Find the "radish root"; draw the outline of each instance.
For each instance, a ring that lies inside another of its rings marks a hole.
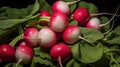
[[[23,59],[19,59],[18,62],[17,62],[15,67],[19,67],[18,66],[22,60]]]
[[[58,60],[60,67],[63,67],[60,55],[58,58]]]

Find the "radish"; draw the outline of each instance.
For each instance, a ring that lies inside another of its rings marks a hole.
[[[18,67],[19,63],[23,63],[26,64],[30,63],[33,57],[34,53],[33,54],[33,49],[30,47],[26,45],[21,45],[19,46],[18,46],[16,50],[15,55],[17,62],[16,67]]]
[[[21,41],[19,45],[19,46],[22,45],[27,45],[25,41]]]
[[[72,44],[76,42],[80,39],[81,39],[93,45],[94,45],[94,44],[87,40],[82,37],[81,38],[80,30],[79,26],[73,25],[71,25],[67,27],[63,33],[63,40],[68,44]]]
[[[118,11],[119,5],[115,13],[112,18],[108,21],[106,23],[102,24],[101,23],[99,18],[92,18],[87,22],[86,27],[89,28],[99,29],[104,26],[110,23],[115,17]]]
[[[58,43],[60,44],[57,44],[50,49],[50,54],[51,58],[55,61],[58,61],[60,65],[60,67],[64,67],[62,65],[62,63],[64,63],[70,59],[72,55],[72,53],[70,47],[69,48],[66,44],[62,43]]]
[[[15,57],[15,51],[13,47],[8,44],[3,44],[1,45],[0,46],[0,62],[7,62],[12,61]]]
[[[39,46],[45,48],[50,48],[55,45],[56,41],[57,37],[56,39],[56,34],[55,33],[52,29],[48,28],[43,28],[39,31],[38,36]]]
[[[81,0],[76,0],[78,1],[70,2],[67,3],[63,1],[58,1],[54,2],[53,6],[52,4],[52,9],[53,13],[58,12],[65,13],[63,14],[69,15],[70,13],[70,9],[69,5],[79,2]]]
[[[69,21],[68,17],[64,14],[59,12],[57,12],[53,14],[50,19],[50,28],[56,32],[63,32],[64,30],[67,26],[69,22]]]
[[[81,26],[85,26],[88,21],[90,18],[90,14],[87,8],[78,8],[74,11],[73,16],[74,20],[78,21],[79,25]]]
[[[38,45],[37,36],[38,38],[38,29],[36,28],[30,27],[32,28],[27,28],[24,32],[24,40],[28,46],[34,47]]]
[[[51,16],[49,12],[46,10],[44,10],[40,12],[40,17],[50,17]],[[47,26],[48,24],[48,22],[42,22],[41,20],[40,25],[43,26]]]

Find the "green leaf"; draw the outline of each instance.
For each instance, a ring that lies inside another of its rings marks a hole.
[[[23,18],[28,15],[29,15],[28,9],[26,8],[20,8],[22,9],[14,8],[7,8],[6,11],[7,15],[9,19],[19,19]]]
[[[43,59],[39,57],[34,56],[32,62],[33,63],[37,63],[44,66],[50,66],[48,67],[54,66],[52,62],[45,59]]]
[[[6,29],[11,28],[17,25],[27,21],[35,18],[39,16],[37,15],[33,16],[32,16],[27,19],[10,19],[4,20],[0,20],[0,25],[1,23],[0,28],[1,29]]]
[[[34,5],[32,11],[31,11],[31,14],[33,15],[34,14],[39,11],[40,8],[39,2],[38,2],[39,0],[36,0]],[[40,0],[40,1],[42,1]]]
[[[98,13],[98,9],[97,8],[93,3],[89,3],[84,1],[79,2],[79,5],[77,6],[81,7],[86,8],[88,9],[90,13]]]
[[[70,60],[66,65],[66,67],[82,67],[82,64],[75,62],[74,59]]]
[[[102,39],[104,36],[100,31],[95,29],[87,28],[80,27],[82,35],[84,38],[92,42],[96,42],[98,40]]]
[[[76,58],[80,58],[81,56],[80,47],[80,43],[79,42],[75,44],[74,44],[71,49],[73,54],[73,59],[75,57]]]
[[[41,0],[39,1],[40,5],[40,11],[45,10],[50,11],[48,12],[52,13],[51,7],[45,0]]]
[[[101,16],[100,19],[102,24],[106,23],[106,22],[110,20],[106,17],[105,16]],[[107,26],[106,24],[103,28],[102,26],[102,29],[104,32],[109,30],[111,27],[111,25],[109,23]]]
[[[117,26],[114,30],[114,32],[116,35],[120,35],[120,26]]]
[[[120,44],[120,35],[117,36],[117,34],[113,39],[105,41],[108,43],[111,44]]]
[[[41,48],[37,47],[39,48],[34,48],[35,55],[41,57],[39,58],[45,59],[51,61],[51,58],[49,54],[50,53],[44,52]]]
[[[73,58],[78,61],[83,63],[86,63],[87,64],[87,63],[93,63],[101,59],[102,56],[103,56],[103,45],[101,43],[98,43],[98,45],[95,46],[91,46],[90,44],[85,43],[84,41],[82,43],[80,43],[79,49],[78,49],[77,45],[76,47],[73,47],[75,49],[76,48],[76,50],[79,50],[77,52],[76,51],[73,52]],[[74,52],[76,52],[75,54]],[[79,52],[77,53],[77,52]],[[78,44],[77,44],[78,45]],[[79,54],[80,53],[80,54]],[[78,55],[78,56],[77,56]]]
[[[78,25],[78,22],[74,20],[70,22],[69,25]]]

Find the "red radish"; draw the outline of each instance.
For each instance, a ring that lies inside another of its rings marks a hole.
[[[7,62],[12,61],[15,57],[15,51],[13,47],[8,44],[3,44],[1,45],[0,46],[0,62]]]
[[[65,13],[63,14],[69,15],[70,13],[70,9],[69,5],[79,2],[81,0],[77,0],[79,1],[69,2],[67,3],[63,1],[58,1],[54,2],[53,6],[52,4],[52,9],[53,13],[58,12]]]
[[[15,54],[16,60],[18,61],[16,65],[16,67],[20,64],[18,63],[22,63],[26,64],[30,63],[32,59],[34,54],[32,48],[28,46],[24,45],[21,45],[17,47]]]
[[[56,41],[57,37],[56,39],[56,34],[55,33],[52,29],[48,28],[43,28],[39,31],[38,36],[39,46],[45,48],[49,48],[55,45]]]
[[[89,13],[88,9],[84,8],[77,8],[74,12],[73,16],[74,20],[78,21],[79,25],[81,26],[85,26],[88,21],[90,17],[90,13]]]
[[[80,30],[79,26],[73,25],[71,25],[67,27],[63,33],[63,39],[66,43],[71,44],[72,44],[76,42],[80,39],[81,39],[93,45],[94,45],[94,44],[87,40],[82,37],[81,38]]]
[[[57,37],[57,41],[61,39],[63,34],[63,32],[55,32]]]
[[[46,10],[44,10],[40,12],[40,16],[50,16],[50,13]]]
[[[79,38],[78,38],[80,35],[80,28],[78,26],[72,25],[70,26],[68,26],[63,33],[63,38],[66,43],[71,44],[76,43],[74,42],[78,41]]]
[[[44,10],[40,12],[40,17],[50,17],[51,16],[49,12],[46,10]],[[48,24],[48,22],[40,22],[40,25],[45,26],[49,25]]]
[[[57,12],[53,14],[50,19],[50,25],[51,29],[52,29],[56,32],[63,32],[64,30],[67,26],[69,22],[69,21],[68,17],[64,14],[59,12]]]
[[[24,32],[24,40],[28,46],[34,47],[38,45],[37,36],[38,38],[38,29],[36,28],[30,27],[32,28],[27,28]]]
[[[69,48],[66,44],[62,43],[58,43],[60,44],[57,44],[50,49],[50,54],[51,58],[55,61],[58,61],[60,65],[60,67],[62,67],[62,63],[65,63],[67,61],[71,58],[72,54],[70,47]]]
[[[103,24],[100,23],[100,19],[98,18],[92,18],[87,22],[86,27],[89,28],[99,29],[104,26],[108,24],[113,20],[116,15],[118,11],[119,5],[115,13],[111,19],[105,23]]]

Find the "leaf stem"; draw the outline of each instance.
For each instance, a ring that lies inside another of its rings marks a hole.
[[[15,38],[9,43],[13,48],[17,42],[22,39],[23,39],[23,34],[18,35],[16,38]]]

